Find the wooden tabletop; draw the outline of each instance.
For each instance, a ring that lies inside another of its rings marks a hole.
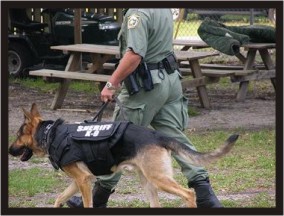
[[[202,40],[196,40],[198,39],[192,40],[178,39],[174,39],[173,41],[173,45],[178,45],[194,47],[205,48],[210,46]],[[249,44],[244,44],[240,46],[247,48],[264,49],[276,48],[276,44],[274,43],[247,43]]]
[[[78,52],[98,53],[101,54],[118,55],[119,53],[119,47],[117,46],[100,45],[88,44],[75,44],[71,45],[67,45],[51,46],[51,49],[57,50]],[[175,51],[175,54],[178,60],[190,60],[199,59],[211,56],[215,56],[219,55],[219,53],[215,51],[216,52],[192,51]]]
[[[60,50],[70,52],[68,51],[78,52],[97,53],[101,54],[118,55],[119,53],[119,47],[117,46],[102,45],[88,44],[73,44],[71,45],[67,45],[51,46],[51,49],[58,50]]]
[[[216,56],[219,55],[219,52],[214,51],[210,52],[196,51],[175,51],[175,54],[178,60],[182,61],[187,60],[193,60],[200,59],[212,56]]]
[[[198,48],[205,48],[210,46],[204,42],[204,41],[196,39],[194,40],[177,39],[176,39],[173,40],[173,45],[177,45],[186,46]]]
[[[276,48],[276,44],[274,43],[250,43],[242,45],[242,47],[246,48],[261,49],[267,49]]]

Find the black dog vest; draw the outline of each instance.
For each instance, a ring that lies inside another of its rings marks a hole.
[[[77,124],[62,124],[63,120],[59,119],[47,125],[44,132],[46,138],[42,140],[46,140],[48,148],[49,158],[53,166],[57,169],[61,168],[66,165],[78,161],[84,161],[94,175],[103,175],[112,173],[111,168],[115,163],[111,150],[119,141],[130,122],[125,122],[121,121],[115,122],[92,122]]]

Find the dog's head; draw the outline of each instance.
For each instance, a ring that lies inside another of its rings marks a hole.
[[[25,117],[24,122],[20,127],[19,131],[17,133],[17,139],[12,144],[9,148],[9,153],[13,156],[19,156],[21,161],[26,161],[30,159],[34,153],[39,156],[43,156],[44,155],[44,151],[40,148],[39,148],[35,139],[34,138],[38,125],[42,120],[37,108],[37,104],[33,103],[30,112],[26,111],[23,107],[24,117]]]

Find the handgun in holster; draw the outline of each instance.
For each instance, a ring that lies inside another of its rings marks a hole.
[[[133,95],[139,92],[141,87],[140,86],[138,79],[138,72],[140,65],[138,65],[138,67],[129,75],[128,76],[128,77],[124,79],[124,83],[127,90],[129,94],[129,95]]]
[[[178,63],[174,54],[175,53],[172,53],[166,57],[162,60],[162,62],[167,73],[170,74],[174,73],[175,70],[179,70],[179,68]]]
[[[140,90],[141,86],[139,82],[139,80],[141,80],[145,91],[151,91],[154,87],[150,70],[148,68],[146,63],[142,60],[138,66],[135,70],[135,71],[130,74],[124,81],[125,86],[130,96],[131,95],[138,93]]]
[[[143,60],[140,64],[140,67],[138,71],[139,75],[142,80],[143,86],[145,91],[151,91],[154,87],[152,78],[150,70],[148,69],[147,65]]]

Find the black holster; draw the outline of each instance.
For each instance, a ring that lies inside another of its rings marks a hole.
[[[145,91],[151,91],[154,87],[152,78],[150,70],[144,60],[142,60],[138,66],[124,81],[127,90],[130,96],[139,92],[141,87],[140,80]],[[179,70],[178,62],[174,54],[175,53],[171,53],[160,62],[155,64],[148,64],[156,67],[152,67],[152,71],[154,69],[159,69],[161,64],[165,69],[168,74],[171,74],[175,72],[175,70]]]
[[[138,76],[137,78],[138,74],[138,69],[140,65],[129,75],[128,76],[128,77],[124,79],[124,83],[127,90],[129,94],[129,95],[133,95],[139,92],[141,87],[139,83]]]
[[[147,66],[147,64],[143,61],[140,65],[140,70],[139,68],[138,73],[142,80],[144,89],[146,91],[151,91],[154,87],[152,78],[151,73]]]
[[[174,53],[169,54],[166,58],[165,57],[162,61],[164,67],[167,73],[170,74],[174,73],[175,70],[179,70],[179,66],[175,56]]]
[[[151,91],[154,87],[150,70],[148,68],[146,63],[142,60],[138,66],[124,81],[126,88],[130,96],[131,95],[138,93],[140,91],[141,85],[139,81],[140,79],[142,83],[142,85],[145,91]]]

